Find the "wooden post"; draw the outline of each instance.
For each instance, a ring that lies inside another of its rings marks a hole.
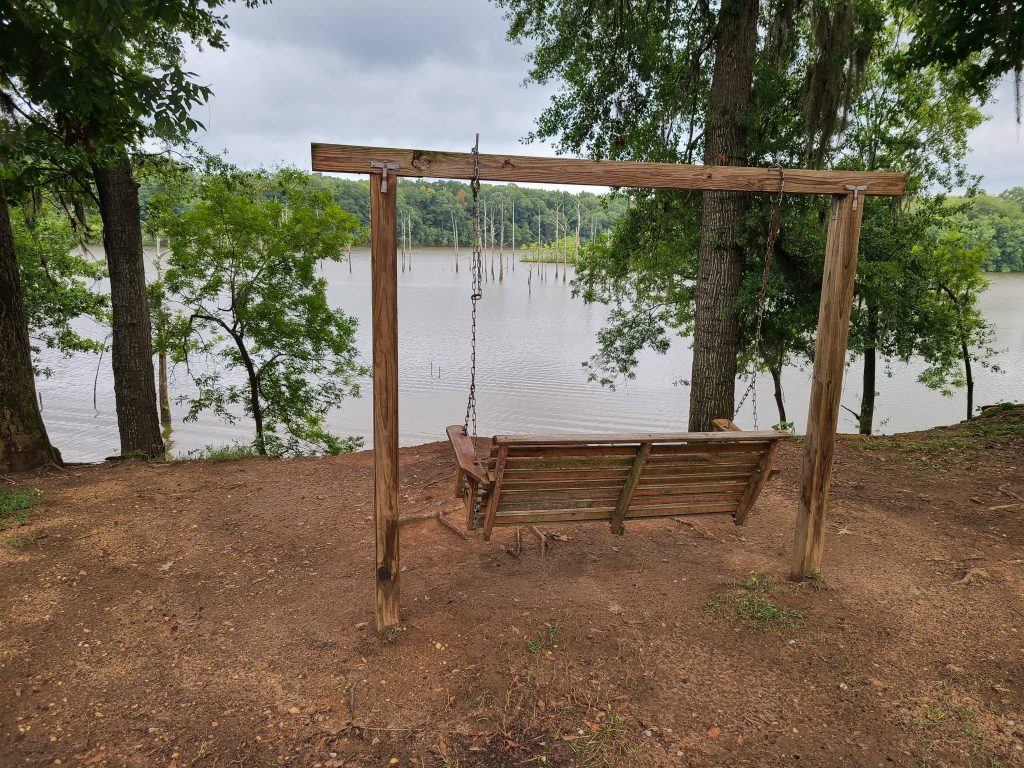
[[[611,532],[621,536],[624,532],[624,519],[629,507],[643,471],[652,449],[652,443],[644,442],[638,448],[634,462],[625,481],[615,508],[611,517]]]
[[[855,193],[833,196],[826,250],[810,400],[801,479],[801,486],[790,576],[799,580],[819,570],[823,551],[825,524],[839,411],[864,201],[864,195]]]
[[[370,175],[372,334],[374,476],[374,513],[376,536],[375,576],[376,580],[376,626],[378,631],[400,623],[399,583],[398,428],[397,255],[396,195],[398,178],[385,170],[384,182],[379,172]]]

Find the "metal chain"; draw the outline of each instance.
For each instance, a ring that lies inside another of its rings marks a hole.
[[[464,425],[462,434],[472,434],[474,440],[477,436],[476,389],[477,321],[477,303],[482,297],[482,254],[480,245],[479,196],[480,185],[479,174],[480,170],[479,153],[479,134],[476,134],[476,143],[472,150],[474,161],[474,174],[471,185],[473,203],[472,210],[472,224],[473,248],[471,300],[471,336],[470,381]]]
[[[784,193],[785,175],[785,169],[779,166],[779,186],[776,195],[772,198],[766,248],[759,291],[757,317],[755,333],[755,355],[760,348],[766,300],[767,285],[774,253],[775,244],[781,227],[781,205]],[[748,398],[752,395],[753,424],[756,431],[758,424],[757,399],[756,393],[757,371],[755,362],[754,370],[750,383],[737,405],[733,415],[734,420]]]

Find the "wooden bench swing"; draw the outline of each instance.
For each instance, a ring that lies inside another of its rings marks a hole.
[[[373,367],[373,419],[376,625],[379,631],[400,623],[399,548],[397,249],[396,189],[399,177],[434,178],[495,181],[725,191],[771,194],[795,194],[830,195],[831,202],[812,379],[790,576],[801,579],[820,568],[864,199],[868,195],[901,196],[905,188],[905,175],[897,173],[711,166],[494,155],[328,144],[312,144],[312,171],[370,174],[370,204]],[[466,494],[469,525],[489,534],[495,525],[572,520],[609,520],[614,531],[621,532],[624,520],[672,514],[730,514],[741,524],[771,472],[772,461],[783,433],[725,431],[716,433],[568,436],[496,437],[486,458],[477,459],[468,424],[448,429],[458,464],[459,492]]]
[[[625,519],[672,517],[683,515],[728,514],[741,526],[771,472],[779,440],[789,435],[784,431],[743,432],[728,418],[714,421],[717,432],[586,435],[498,435],[493,438],[489,457],[480,460],[476,454],[477,305],[482,296],[482,260],[479,218],[479,135],[472,154],[476,160],[471,181],[473,237],[469,390],[464,424],[446,428],[456,461],[456,494],[465,500],[468,529],[480,531],[484,540],[489,540],[494,527],[609,519],[612,533],[623,535]],[[757,317],[755,347],[760,340],[766,285],[778,226],[785,172],[781,170],[778,194],[773,197]],[[739,404],[753,393],[756,427],[756,375]]]
[[[612,533],[623,534],[625,520],[690,515],[729,514],[738,526],[744,523],[765,482],[772,476],[774,460],[780,440],[789,435],[783,431],[743,432],[728,420],[715,420],[718,432],[706,433],[527,436],[495,435],[487,459],[477,459],[475,443],[461,424],[446,428],[457,461],[456,492],[465,502],[469,530],[480,530],[487,541],[494,527],[609,519]]]

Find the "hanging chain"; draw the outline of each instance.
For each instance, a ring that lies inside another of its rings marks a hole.
[[[778,167],[779,184],[777,193],[772,197],[766,248],[758,296],[757,315],[754,346],[756,355],[760,350],[762,335],[762,329],[765,310],[767,286],[776,242],[781,226],[781,205],[784,193],[785,175],[785,168]],[[751,381],[735,409],[733,419],[738,414],[747,399],[752,396],[753,422],[756,431],[758,424],[758,419],[756,389],[757,371],[755,362]]]
[[[472,150],[474,161],[474,174],[471,182],[472,198],[472,231],[473,241],[471,303],[471,336],[470,381],[464,425],[462,434],[469,434],[472,426],[472,438],[477,438],[476,388],[477,320],[477,305],[482,296],[482,256],[480,243],[479,196],[480,185],[479,134],[476,134],[476,143]]]

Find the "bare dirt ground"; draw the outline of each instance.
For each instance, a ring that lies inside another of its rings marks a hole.
[[[92,466],[15,479],[19,487],[43,492],[28,520],[0,537],[0,765],[151,766],[565,766],[1020,766],[1024,759],[1024,409],[1017,408],[955,427],[883,439],[843,438],[838,449],[823,580],[794,585],[786,580],[798,485],[801,444],[783,446],[780,477],[768,486],[745,528],[703,517],[692,526],[666,520],[630,524],[621,539],[600,524],[562,526],[545,557],[528,534],[517,556],[514,531],[497,531],[491,542],[465,541],[430,519],[402,526],[403,628],[379,639],[373,629],[371,453],[338,458]],[[460,503],[451,495],[453,464],[446,444],[431,444],[402,451],[403,515],[448,509],[462,523]]]

